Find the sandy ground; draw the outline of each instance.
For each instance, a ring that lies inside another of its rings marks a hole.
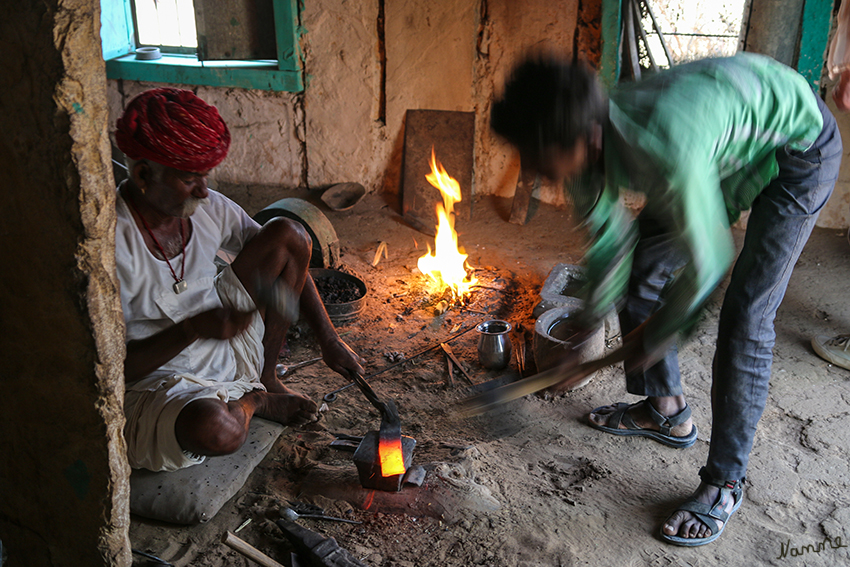
[[[846,302],[846,283],[850,278],[850,244],[838,231],[816,229],[797,267],[777,320],[777,341],[770,397],[754,443],[744,503],[718,541],[701,548],[680,548],[665,544],[656,536],[667,514],[697,486],[697,471],[706,458],[710,433],[710,370],[721,289],[716,293],[696,334],[681,348],[680,362],[687,396],[699,431],[699,441],[690,449],[676,450],[646,439],[614,438],[584,424],[587,410],[610,402],[637,400],[626,393],[620,366],[600,371],[587,386],[552,400],[530,395],[481,417],[463,419],[455,404],[470,392],[459,374],[449,385],[444,354],[434,350],[375,378],[371,384],[379,394],[397,401],[404,434],[417,439],[412,461],[428,471],[423,487],[406,486],[400,493],[373,493],[360,488],[351,454],[328,447],[337,432],[358,436],[379,427],[379,415],[356,389],[349,389],[323,411],[321,421],[306,428],[287,429],[245,486],[210,523],[190,527],[174,527],[133,517],[131,545],[180,566],[255,565],[219,542],[223,533],[251,520],[237,535],[287,566],[291,549],[274,521],[281,506],[294,500],[316,504],[331,514],[363,521],[358,525],[303,519],[300,524],[332,538],[364,563],[374,567],[453,566],[575,566],[850,565],[850,460],[850,372],[816,358],[808,342],[812,334],[850,332],[850,303]],[[556,263],[577,263],[581,246],[568,209],[539,205],[525,227],[508,223],[510,199],[476,200],[471,219],[458,221],[459,237],[482,284],[467,307],[436,315],[415,262],[431,239],[405,225],[392,198],[370,195],[346,213],[323,209],[341,239],[343,268],[359,275],[370,287],[365,309],[355,321],[338,325],[343,338],[366,359],[369,372],[383,368],[400,354],[410,356],[491,315],[533,328],[532,312],[541,284]],[[346,382],[319,363],[293,372],[287,383],[316,400]],[[478,363],[474,330],[451,344],[476,384],[504,376],[518,378],[516,364],[501,372],[486,370]],[[289,337],[290,355],[284,362],[297,362],[318,355],[309,330],[296,325]],[[252,214],[277,198],[238,187],[228,192]],[[371,266],[380,241],[388,243],[388,257]],[[617,346],[616,328],[609,331],[610,347]],[[316,192],[302,197],[321,205]]]

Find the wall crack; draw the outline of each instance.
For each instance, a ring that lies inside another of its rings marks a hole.
[[[307,135],[306,103],[305,102],[308,84],[306,48],[302,42],[299,55],[301,74],[301,79],[303,87],[303,91],[293,96],[293,122],[295,135],[300,144],[301,164],[301,185],[309,190],[310,186],[309,175],[309,161]],[[303,8],[303,3],[299,0],[297,13],[298,21],[297,26],[303,36],[302,16]]]

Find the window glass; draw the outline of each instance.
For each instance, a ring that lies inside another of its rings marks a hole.
[[[147,46],[178,47],[197,48],[197,38],[193,0],[134,0],[139,44]]]

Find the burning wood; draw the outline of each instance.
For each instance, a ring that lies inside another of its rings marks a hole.
[[[461,201],[461,191],[458,182],[448,174],[441,164],[437,160],[432,146],[431,161],[431,173],[425,177],[441,193],[443,202],[436,205],[436,210],[438,221],[433,255],[429,244],[427,253],[418,260],[418,269],[430,278],[438,294],[450,289],[453,301],[460,301],[470,293],[470,289],[478,280],[472,273],[473,269],[465,260],[469,257],[457,246],[457,235],[455,228],[454,204]]]

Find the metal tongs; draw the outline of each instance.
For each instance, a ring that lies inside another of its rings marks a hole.
[[[392,400],[382,401],[377,395],[372,388],[360,374],[354,373],[352,379],[370,403],[380,412],[382,419],[382,423],[386,421],[393,422],[400,425],[400,420],[397,408],[395,404]]]
[[[391,443],[401,447],[401,440],[400,419],[397,407],[392,400],[383,401],[379,399],[375,392],[364,378],[357,373],[353,373],[353,378],[354,382],[358,387],[367,399],[381,414],[381,421],[379,433],[379,440],[381,444]]]

